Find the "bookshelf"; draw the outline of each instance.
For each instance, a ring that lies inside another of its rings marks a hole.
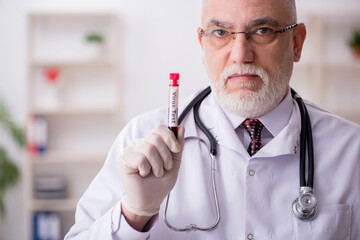
[[[119,77],[119,22],[117,14],[111,11],[79,10],[41,10],[29,12],[27,16],[28,45],[27,114],[29,120],[27,125],[28,151],[26,166],[27,171],[24,175],[26,179],[25,208],[27,221],[26,232],[27,239],[33,239],[34,234],[39,234],[35,229],[41,228],[40,234],[44,234],[44,227],[39,227],[47,218],[55,221],[55,227],[50,232],[58,231],[58,237],[63,238],[74,222],[76,204],[84,192],[103,165],[110,147],[121,127],[121,118],[119,114],[121,89]],[[47,178],[53,178],[66,185],[58,191],[63,191],[63,197],[53,197],[49,192],[54,190]],[[48,188],[41,196],[35,194],[39,191],[38,182],[39,178],[44,178]]]

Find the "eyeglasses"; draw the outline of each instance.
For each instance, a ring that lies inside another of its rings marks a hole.
[[[249,42],[261,45],[268,44],[274,41],[276,37],[277,33],[283,33],[296,27],[299,24],[292,24],[280,30],[275,30],[269,27],[261,27],[253,29],[248,31],[240,32],[230,32],[226,30],[222,29],[214,29],[206,31],[200,28],[200,37],[207,37],[211,45],[217,48],[221,48],[229,44],[230,40],[235,40],[237,34],[244,33],[246,38]]]

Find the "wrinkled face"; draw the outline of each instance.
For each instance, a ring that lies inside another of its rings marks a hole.
[[[289,83],[293,68],[293,62],[300,59],[302,46],[306,33],[305,26],[300,24],[294,28],[283,33],[276,33],[274,38],[270,42],[262,40],[270,30],[279,30],[295,23],[295,19],[285,0],[207,0],[203,5],[202,25],[199,29],[199,39],[203,52],[203,60],[210,79],[211,86],[217,100],[221,106],[235,114],[250,118],[262,116],[276,107],[286,95],[289,87]],[[234,32],[246,32],[255,33],[251,35],[241,33],[231,36],[229,42],[222,40],[225,33]]]

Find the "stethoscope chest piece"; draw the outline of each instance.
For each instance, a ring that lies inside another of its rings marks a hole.
[[[317,214],[317,210],[316,205],[317,207],[317,201],[312,191],[312,188],[308,187],[301,187],[300,190],[300,194],[299,198],[295,199],[292,205],[292,209],[294,214],[298,219],[308,221],[312,220],[316,215]]]

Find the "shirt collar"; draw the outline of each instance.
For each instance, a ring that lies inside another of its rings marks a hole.
[[[292,113],[293,105],[290,89],[289,89],[288,93],[284,99],[276,108],[265,115],[258,118],[272,135],[275,136],[280,133],[280,132],[289,122]],[[234,129],[238,128],[247,118],[241,116],[235,115],[224,109],[223,110],[226,116]]]

